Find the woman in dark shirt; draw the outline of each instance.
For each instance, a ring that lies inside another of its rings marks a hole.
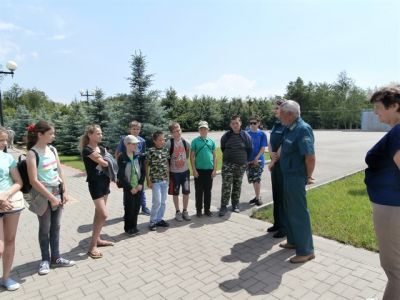
[[[83,159],[87,175],[87,180],[90,194],[93,200],[95,207],[95,213],[94,217],[92,238],[90,244],[88,254],[92,259],[101,258],[102,254],[97,247],[106,246],[113,246],[112,242],[100,239],[100,233],[108,214],[106,206],[108,194],[110,193],[110,179],[102,170],[103,167],[108,167],[108,162],[103,159],[106,150],[98,144],[102,141],[102,132],[100,126],[96,125],[88,125],[83,136],[81,137],[79,146]]]
[[[388,280],[383,299],[400,299],[400,169],[400,85],[392,85],[381,89],[374,93],[371,98],[370,102],[374,104],[374,110],[382,123],[386,123],[392,127],[390,131],[374,146],[368,152],[365,160],[368,166],[365,172],[365,183],[367,187],[368,194],[373,206],[373,217],[375,230],[378,242],[381,265],[386,273]]]

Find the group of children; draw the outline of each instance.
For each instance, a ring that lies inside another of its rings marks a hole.
[[[118,164],[118,185],[123,188],[124,198],[124,229],[127,234],[134,235],[138,233],[137,220],[140,208],[146,214],[146,206],[144,188],[144,179],[146,178],[148,187],[152,189],[152,203],[150,217],[149,230],[154,231],[158,227],[169,227],[168,222],[163,219],[166,206],[167,194],[172,195],[176,212],[175,219],[179,222],[192,220],[187,210],[189,201],[190,185],[190,178],[189,161],[190,159],[195,180],[197,217],[201,217],[204,203],[204,215],[213,216],[210,210],[212,181],[216,173],[217,161],[215,151],[215,143],[206,136],[209,129],[207,121],[200,121],[199,126],[200,136],[193,140],[191,144],[182,138],[180,124],[174,121],[169,127],[172,137],[166,141],[164,134],[160,131],[154,132],[152,136],[154,146],[146,151],[144,142],[139,136],[141,125],[138,121],[130,122],[130,134],[122,138],[116,152]],[[181,212],[179,196],[182,192],[182,210]]]

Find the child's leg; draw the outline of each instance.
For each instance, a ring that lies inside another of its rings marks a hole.
[[[153,224],[157,223],[157,220],[161,204],[161,186],[160,186],[162,182],[156,182],[152,184],[152,205],[150,219],[150,223]]]
[[[138,215],[140,210],[141,204],[141,192],[139,192],[134,195],[133,196],[132,218],[131,217],[132,223],[132,229],[135,229],[137,226]]]
[[[160,206],[157,217],[157,222],[161,221],[163,219],[166,207],[168,185],[166,181],[162,181],[164,182],[160,182]]]
[[[124,190],[124,231],[127,232],[131,229],[134,228],[133,222],[134,210],[134,201],[133,196],[129,190]]]
[[[50,243],[51,255],[52,261],[54,261],[60,257],[59,248],[59,239],[60,235],[61,219],[63,208],[62,207],[58,207],[55,211],[51,210],[51,214],[50,235]]]
[[[187,171],[183,173],[185,174],[181,174],[182,176],[182,185],[183,203],[183,210],[187,210],[189,201],[190,187],[190,172],[189,170]]]
[[[211,195],[213,180],[212,175],[212,171],[214,170],[205,170],[204,173],[203,183],[204,199],[204,210],[206,211],[210,211],[211,201]]]

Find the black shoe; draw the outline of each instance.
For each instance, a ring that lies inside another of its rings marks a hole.
[[[169,227],[169,223],[163,220],[162,220],[160,221],[156,224],[156,225],[160,227]]]
[[[240,213],[240,211],[238,205],[232,205],[232,212],[239,213]]]
[[[256,199],[255,203],[257,206],[261,206],[263,203],[261,200],[261,198],[257,199]]]
[[[274,225],[272,226],[268,228],[267,227],[267,232],[271,232],[278,231],[279,228],[276,226]]]
[[[248,202],[250,203],[248,204],[256,204],[257,199],[255,198],[254,198]]]
[[[132,229],[131,229],[127,231],[127,234],[130,236],[134,236],[138,234],[139,234],[139,230],[136,228]]]
[[[157,226],[155,223],[150,223],[149,228],[150,231],[155,231]]]
[[[206,210],[204,214],[209,217],[212,217],[213,215],[211,211],[210,210]]]
[[[274,235],[273,233],[273,238],[282,238],[286,236],[286,235],[285,233],[281,231],[277,231]]]
[[[199,218],[203,217],[202,216],[202,214],[201,210],[199,210],[196,212],[196,216]]]
[[[219,216],[222,217],[226,214],[227,210],[227,207],[225,206],[221,206],[221,207],[219,211]]]

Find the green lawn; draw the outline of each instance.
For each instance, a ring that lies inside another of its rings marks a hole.
[[[363,182],[364,176],[364,172],[360,172],[356,174],[331,183],[308,191],[308,207],[311,215],[312,229],[314,234],[358,247],[361,247],[370,250],[377,251],[377,244],[372,221],[372,208]],[[254,216],[256,218],[273,222],[272,206],[258,211]]]

